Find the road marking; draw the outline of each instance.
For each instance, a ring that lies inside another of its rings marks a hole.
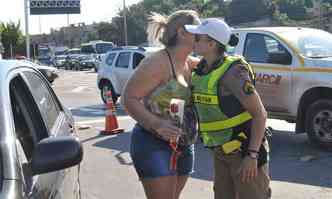
[[[105,119],[100,119],[98,120],[90,120],[75,122],[76,125],[90,124],[99,123],[104,123],[105,121]],[[119,116],[118,115],[117,120],[124,120],[133,119],[129,116]]]
[[[71,91],[71,92],[76,93],[83,91],[86,87],[87,89],[87,86],[80,86],[76,88]]]

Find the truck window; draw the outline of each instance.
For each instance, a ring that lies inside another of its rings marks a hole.
[[[288,51],[280,42],[273,38],[267,35],[255,33],[249,33],[246,38],[244,52],[244,57],[250,62],[261,63],[280,64],[287,65],[291,64],[292,60],[291,54]]]

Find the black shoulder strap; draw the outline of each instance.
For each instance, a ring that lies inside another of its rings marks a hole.
[[[171,62],[171,67],[173,75],[173,78],[176,79],[176,75],[174,66],[171,58],[170,54],[166,48],[165,49],[165,50],[169,58],[170,64]]]

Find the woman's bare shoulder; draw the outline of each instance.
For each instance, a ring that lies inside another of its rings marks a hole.
[[[163,81],[167,79],[168,79],[168,74],[169,74],[167,62],[167,55],[162,51],[157,51],[157,52],[150,54],[144,58],[137,68],[135,72],[136,77],[137,75],[144,78],[152,79],[152,78],[158,81]]]

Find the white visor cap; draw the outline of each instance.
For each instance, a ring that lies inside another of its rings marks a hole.
[[[207,35],[212,38],[224,45],[227,46],[232,34],[231,29],[223,20],[215,18],[208,18],[203,21],[200,25],[185,25],[185,30],[193,34],[203,34]]]

